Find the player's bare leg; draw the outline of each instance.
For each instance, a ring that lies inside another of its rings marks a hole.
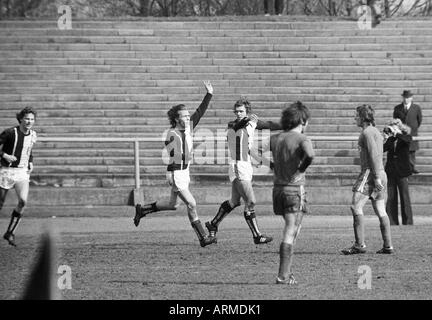
[[[297,283],[293,275],[292,270],[292,263],[294,251],[294,239],[296,231],[296,227],[295,223],[296,219],[296,214],[292,213],[282,215],[285,221],[285,226],[283,232],[282,242],[281,242],[279,251],[280,255],[280,260],[278,276],[275,284],[295,284]]]
[[[18,203],[16,207],[13,211],[11,215],[11,219],[6,232],[3,236],[4,239],[7,240],[10,245],[16,246],[15,239],[15,232],[21,220],[24,209],[27,203],[29,188],[29,181],[20,181],[15,183],[15,188],[18,199]]]
[[[364,217],[363,208],[369,199],[369,197],[359,192],[355,192],[353,195],[351,209],[353,217],[353,226],[355,239],[355,243],[352,247],[342,250],[342,253],[346,255],[366,253],[366,247],[364,239]]]
[[[383,248],[377,251],[377,253],[384,254],[390,254],[395,252],[392,245],[391,234],[390,221],[385,209],[385,199],[379,200],[373,200],[372,205],[375,213],[378,217],[380,222],[380,228],[383,241]]]
[[[178,197],[185,203],[187,207],[188,215],[191,225],[193,229],[196,233],[201,246],[202,247],[215,243],[217,243],[217,238],[215,237],[208,236],[205,232],[201,222],[199,219],[196,208],[196,203],[195,199],[189,190],[187,189],[179,191]]]
[[[294,244],[300,233],[301,227],[303,225],[301,225],[303,217],[303,213],[302,212],[298,212],[294,215],[296,216],[295,223],[295,227],[294,240]]]
[[[0,188],[0,211],[3,207],[4,203],[6,199],[7,194],[9,190],[8,189]]]

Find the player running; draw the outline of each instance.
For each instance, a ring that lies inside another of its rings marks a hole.
[[[189,190],[190,176],[189,167],[192,156],[193,142],[193,131],[206,111],[213,94],[213,87],[209,81],[203,81],[207,92],[201,104],[191,116],[185,105],[181,104],[174,106],[168,111],[168,115],[171,125],[166,138],[165,147],[169,154],[170,160],[167,170],[167,180],[171,188],[171,193],[169,201],[158,201],[143,205],[137,204],[135,210],[134,225],[138,226],[142,218],[151,213],[168,210],[176,210],[179,204],[178,201],[179,197],[187,206],[188,216],[192,226],[198,237],[201,246],[204,247],[217,241],[215,237],[208,236],[205,232],[197,213],[195,199]]]
[[[3,237],[11,246],[16,246],[14,233],[22,217],[28,199],[30,175],[33,169],[33,162],[32,149],[37,139],[36,133],[32,128],[35,122],[36,115],[36,111],[30,107],[26,107],[15,115],[20,125],[4,130],[0,135],[0,159],[1,163],[0,172],[0,210],[2,209],[9,189],[15,188],[18,199],[18,203],[11,215],[11,219],[6,232]]]
[[[234,112],[236,119],[228,123],[228,129],[227,133],[229,153],[230,157],[229,162],[229,178],[232,185],[231,198],[223,202],[214,218],[210,221],[205,223],[211,237],[215,237],[220,223],[232,210],[241,204],[240,200],[243,199],[245,203],[244,212],[244,218],[252,233],[253,239],[255,244],[264,244],[272,241],[272,237],[261,234],[256,220],[255,207],[256,200],[252,185],[253,167],[252,169],[251,156],[255,129],[260,129],[281,130],[281,125],[270,121],[266,122],[259,120],[257,116],[251,113],[252,109],[250,102],[246,99],[240,99],[234,103]]]

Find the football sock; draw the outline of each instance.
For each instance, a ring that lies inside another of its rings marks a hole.
[[[211,223],[212,225],[217,227],[220,223],[233,209],[230,205],[229,201],[227,200],[221,204],[219,209],[216,215],[212,220]]]
[[[357,245],[364,245],[364,217],[361,213],[361,215],[354,215],[353,218],[353,224],[355,239]]]
[[[142,211],[146,212],[146,214],[147,214],[159,211],[159,209],[157,207],[156,202],[152,202],[154,203],[144,204],[142,207]]]
[[[382,234],[382,238],[384,243],[384,247],[388,248],[392,247],[391,236],[390,222],[388,217],[387,215],[385,216],[379,217],[381,234]]]
[[[244,216],[247,223],[251,231],[254,238],[259,237],[261,234],[258,228],[257,222],[256,219],[255,211],[252,209],[253,210],[244,211]]]
[[[278,278],[283,280],[288,278],[289,274],[291,273],[291,269],[293,254],[293,246],[294,245],[283,242],[281,242],[280,247],[280,260]]]
[[[17,227],[21,219],[22,216],[23,215],[15,210],[12,211],[10,222],[7,231],[13,234]]]
[[[191,223],[192,227],[196,233],[199,240],[200,241],[207,237],[207,236],[202,225],[200,220],[196,220],[192,222]]]

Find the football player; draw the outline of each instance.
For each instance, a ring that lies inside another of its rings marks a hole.
[[[241,204],[240,200],[243,199],[245,203],[244,212],[244,217],[248,226],[252,233],[253,239],[255,244],[264,244],[272,241],[272,237],[264,235],[259,230],[256,218],[255,209],[256,200],[252,185],[253,168],[251,158],[255,129],[264,129],[277,130],[282,129],[280,125],[271,121],[265,122],[259,120],[257,116],[251,113],[252,109],[250,102],[243,98],[235,102],[234,107],[235,120],[228,123],[228,129],[227,134],[229,153],[229,178],[232,185],[231,198],[223,202],[215,216],[211,221],[206,222],[206,226],[211,236],[215,237],[220,223],[232,210]]]
[[[293,284],[297,283],[291,270],[295,241],[300,231],[303,214],[307,213],[305,185],[305,172],[311,163],[314,157],[314,151],[311,142],[304,132],[307,126],[310,115],[308,108],[301,102],[297,101],[285,109],[282,113],[281,124],[284,131],[270,137],[270,148],[273,158],[274,180],[274,184],[272,196],[273,200],[273,210],[276,215],[281,215],[285,223],[282,240],[279,251],[280,255],[279,271],[276,281],[277,284]]]
[[[190,173],[189,169],[192,156],[193,140],[193,131],[206,111],[213,94],[213,87],[209,81],[205,81],[204,84],[207,92],[201,104],[191,116],[186,106],[182,104],[174,106],[168,111],[168,116],[171,126],[168,132],[165,143],[165,147],[170,158],[166,176],[168,182],[171,187],[171,193],[169,201],[157,201],[143,205],[137,204],[135,207],[134,225],[138,226],[142,218],[151,213],[168,210],[176,210],[179,204],[178,200],[180,199],[187,205],[188,216],[193,229],[196,233],[201,246],[204,247],[217,241],[215,237],[209,237],[206,233],[198,216],[196,208],[196,201],[189,189],[190,177]]]
[[[355,242],[353,246],[342,250],[344,255],[361,254],[366,252],[366,247],[364,239],[364,220],[363,207],[370,198],[375,213],[378,217],[380,222],[380,228],[383,241],[383,247],[376,252],[380,254],[390,254],[394,252],[392,244],[389,218],[386,212],[385,204],[387,179],[383,164],[383,137],[379,131],[375,126],[374,111],[370,105],[362,105],[356,108],[355,120],[358,127],[363,128],[358,140],[358,145],[360,153],[360,161],[361,171],[352,189],[353,193],[351,208],[353,219],[353,223]]]
[[[30,175],[33,169],[33,161],[32,150],[37,138],[36,132],[32,128],[34,125],[36,117],[36,111],[30,107],[26,107],[15,115],[20,125],[4,130],[0,135],[0,156],[1,160],[0,175],[0,211],[3,206],[7,193],[11,188],[15,188],[18,199],[18,203],[12,213],[9,225],[3,237],[11,246],[16,246],[14,234],[22,217],[28,199]]]

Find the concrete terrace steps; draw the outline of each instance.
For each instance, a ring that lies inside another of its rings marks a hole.
[[[200,146],[204,130],[225,130],[227,121],[232,120],[232,104],[243,94],[253,102],[254,110],[262,119],[277,121],[285,103],[301,99],[311,108],[312,116],[308,130],[309,135],[350,136],[359,134],[353,119],[353,109],[362,102],[375,105],[379,129],[391,118],[393,106],[400,103],[400,93],[405,89],[413,89],[416,102],[423,107],[424,122],[419,132],[423,135],[432,135],[432,112],[428,107],[432,101],[432,20],[387,20],[373,30],[359,30],[356,21],[331,20],[327,21],[299,21],[291,17],[219,17],[204,18],[149,19],[133,21],[73,21],[73,30],[58,30],[56,21],[0,21],[0,128],[15,126],[14,112],[27,105],[33,105],[40,113],[36,128],[40,137],[160,137],[168,127],[166,112],[173,104],[184,103],[193,109],[198,106],[204,94],[202,80],[210,79],[215,87],[215,95],[206,114],[201,120],[195,145]],[[34,152],[36,167],[32,178],[35,185],[97,187],[134,186],[133,143],[103,142],[39,142]],[[332,181],[340,186],[352,183],[358,169],[357,141],[313,141],[318,156],[310,171],[313,184],[327,184]],[[161,158],[162,138],[160,142],[140,142],[141,174],[143,184],[163,183],[165,168]],[[219,165],[192,165],[193,181],[200,184],[226,182],[226,159],[218,158]],[[427,182],[432,171],[432,141],[422,141],[418,157],[418,166],[422,174],[414,178],[421,183]],[[269,183],[270,172],[257,168],[257,183]],[[344,177],[334,182],[334,176]]]

